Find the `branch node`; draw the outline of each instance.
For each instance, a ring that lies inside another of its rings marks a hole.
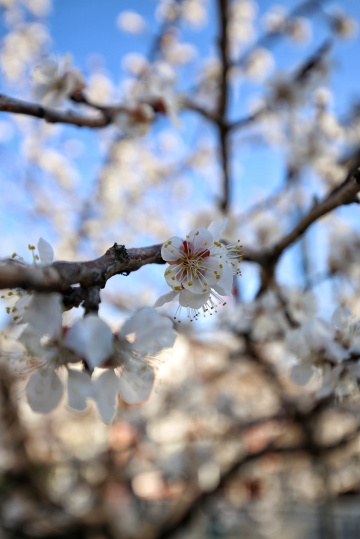
[[[111,248],[106,251],[106,255],[110,255],[111,256],[118,261],[122,262],[129,261],[130,258],[128,253],[125,247],[125,245],[119,245],[115,242],[114,244]]]
[[[360,185],[360,168],[357,168],[353,174],[354,180],[355,178],[356,183]]]

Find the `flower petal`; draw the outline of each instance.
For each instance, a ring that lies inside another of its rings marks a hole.
[[[214,241],[220,241],[225,230],[228,222],[228,221],[227,217],[220,222],[216,222],[214,221],[208,226],[208,230],[211,232]]]
[[[341,330],[345,330],[349,325],[349,321],[351,320],[351,312],[349,308],[348,307],[344,307],[339,306],[335,310],[332,315],[332,321],[335,326],[339,329]]]
[[[210,296],[210,289],[207,293],[201,294],[192,294],[186,290],[182,290],[179,295],[179,304],[183,307],[188,307],[194,309],[199,309],[205,305],[208,300]]]
[[[215,256],[205,257],[200,267],[204,268],[204,274],[206,282],[211,285],[217,283],[221,280],[224,270],[227,265],[223,260]]]
[[[111,423],[114,419],[116,411],[118,384],[118,378],[113,369],[108,369],[102,373],[99,377],[94,380],[93,385],[93,395],[96,402],[98,410],[101,416],[106,423]]]
[[[161,251],[161,255],[164,260],[168,262],[173,262],[181,258],[184,254],[184,249],[183,240],[178,237],[172,237],[162,245]]]
[[[92,397],[92,385],[90,376],[85,372],[72,369],[68,369],[68,406],[74,409],[79,411],[83,411],[87,409],[87,404],[86,399]]]
[[[37,245],[40,259],[43,264],[49,264],[53,262],[54,258],[54,252],[52,246],[42,238],[40,238]]]
[[[211,233],[206,228],[201,227],[191,230],[186,239],[192,246],[192,253],[195,255],[199,254],[211,248],[213,244],[213,237]]]
[[[231,288],[233,284],[233,274],[231,268],[229,264],[224,264],[222,271],[221,277],[215,285],[213,285],[214,290],[223,296],[230,296],[232,295],[231,290]]]
[[[57,374],[51,369],[42,369],[35,372],[31,377],[27,385],[26,390],[28,402],[33,411],[40,413],[47,413],[53,410],[57,406],[61,399],[63,392],[63,386]]]
[[[64,344],[86,359],[88,366],[92,369],[100,365],[110,356],[112,352],[113,336],[110,327],[101,319],[96,315],[90,314],[75,323],[67,332],[64,339]]]
[[[156,308],[160,307],[166,303],[167,303],[175,299],[175,297],[180,293],[177,291],[171,291],[159,297],[155,303],[154,306]]]
[[[154,382],[155,376],[153,368],[144,361],[140,360],[128,361],[125,365],[122,371],[118,385],[119,392],[122,399],[129,404],[137,403],[146,400],[150,395]]]
[[[120,335],[125,337],[131,334],[135,334],[136,339],[133,346],[135,350],[141,354],[151,355],[155,354],[164,348],[172,346],[177,335],[173,329],[173,324],[169,318],[161,315],[153,308],[143,308],[126,321],[120,331]]]
[[[166,281],[168,285],[172,288],[175,286],[179,286],[186,278],[187,274],[187,271],[183,269],[183,268],[182,264],[172,264],[165,270],[164,275]]]
[[[310,380],[312,377],[314,373],[314,371],[310,366],[306,365],[294,365],[291,370],[290,373],[290,377],[293,382],[298,385],[303,386],[307,384]]]
[[[62,328],[62,300],[61,295],[56,293],[46,294],[37,293],[33,295],[32,299],[24,313],[22,320],[22,322],[28,322],[28,331],[40,337],[43,336],[47,336],[51,338],[56,338],[61,334]]]

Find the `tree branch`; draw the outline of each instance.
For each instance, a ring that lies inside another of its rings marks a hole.
[[[0,111],[27,115],[43,119],[50,123],[60,123],[71,124],[80,127],[102,128],[108,126],[111,122],[111,115],[102,113],[101,116],[95,117],[88,117],[77,114],[71,111],[65,111],[49,109],[40,105],[24,101],[9,97],[3,94],[0,94]]]
[[[228,75],[230,67],[227,32],[228,20],[228,0],[218,0],[218,6],[220,26],[219,48],[221,63],[220,86],[218,108],[217,112],[218,116],[217,126],[220,143],[220,151],[223,174],[223,197],[220,203],[220,207],[223,212],[227,213],[230,201],[230,181],[229,166],[228,143],[228,138],[229,130],[227,124],[226,118],[228,106],[229,91],[228,84]]]
[[[29,266],[10,260],[0,265],[0,288],[19,288],[41,292],[47,292],[54,291],[62,293],[69,293],[73,290],[70,285],[78,284],[85,289],[96,287],[104,288],[107,281],[116,274],[128,274],[147,264],[155,263],[160,264],[164,263],[161,257],[161,244],[140,248],[126,249],[123,245],[114,244],[103,256],[92,261],[80,262],[73,262],[57,261],[47,266]]]

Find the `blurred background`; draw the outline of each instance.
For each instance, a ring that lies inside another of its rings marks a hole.
[[[36,71],[47,57],[60,61],[66,55],[83,77],[82,99],[66,99],[49,107],[71,115],[97,120],[110,107],[111,119],[105,127],[82,127],[9,112],[0,97],[0,190],[1,259],[16,253],[31,264],[29,248],[42,237],[53,246],[56,260],[79,261],[97,258],[116,242],[132,248],[162,243],[172,236],[184,236],[192,229],[228,218],[224,240],[244,244],[243,276],[234,278],[233,297],[214,314],[191,324],[183,314],[175,346],[160,355],[155,386],[148,401],[133,407],[121,402],[115,423],[107,426],[91,403],[83,415],[69,410],[64,401],[48,416],[31,412],[25,396],[26,372],[18,373],[18,350],[5,291],[1,316],[0,439],[0,538],[44,537],[103,538],[354,538],[359,536],[359,344],[359,207],[356,202],[337,207],[283,245],[275,269],[261,260],[318,204],[341,186],[360,165],[360,94],[358,73],[360,4],[350,0],[332,1],[174,0],[87,0],[0,0],[0,93],[8,97],[48,107],[36,84]],[[147,265],[136,272],[111,279],[102,292],[100,314],[116,332],[137,307],[151,305],[168,290],[162,265]],[[295,347],[288,334],[319,318],[326,320],[326,333],[314,337],[304,330]],[[328,359],[329,338],[350,352],[340,369]],[[151,103],[151,121],[129,121],[126,111],[141,103]],[[312,366],[312,378],[300,384],[293,367],[302,361]],[[83,316],[82,307],[65,313],[65,325]],[[338,306],[348,309],[340,325],[332,315]],[[169,303],[160,312],[173,318],[177,305]]]

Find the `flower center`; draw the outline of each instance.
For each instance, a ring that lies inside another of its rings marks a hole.
[[[183,270],[191,272],[196,279],[198,276],[198,272],[200,272],[202,263],[206,257],[210,256],[210,251],[204,247],[203,249],[198,250],[198,252],[194,253],[194,248],[191,242],[183,241],[183,256],[175,263],[181,264]]]

